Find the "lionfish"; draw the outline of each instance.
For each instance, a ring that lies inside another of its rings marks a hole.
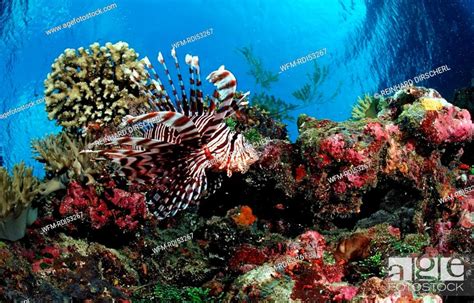
[[[146,79],[141,79],[136,71],[126,70],[132,80],[139,88],[141,93],[153,107],[154,111],[134,117],[129,115],[125,117],[125,124],[144,123],[152,123],[150,128],[142,132],[142,136],[138,137],[126,136],[115,139],[110,144],[118,146],[99,151],[99,154],[120,165],[120,175],[124,175],[131,181],[149,185],[151,189],[148,193],[147,203],[154,206],[154,214],[160,219],[175,215],[178,210],[186,209],[191,203],[197,204],[204,193],[215,191],[220,186],[222,173],[226,172],[229,177],[235,172],[244,173],[258,158],[257,152],[246,140],[243,135],[230,129],[225,120],[240,111],[243,105],[248,104],[244,100],[248,93],[237,99],[236,94],[237,81],[233,74],[222,66],[208,75],[206,79],[217,87],[212,95],[204,97],[201,86],[199,58],[188,54],[184,59],[189,68],[189,98],[186,90],[174,47],[171,52],[177,72],[181,96],[179,97],[161,51],[157,57],[164,70],[173,94],[173,101],[148,58],[144,57],[143,61],[147,68]],[[217,173],[215,178],[208,179],[208,175]]]

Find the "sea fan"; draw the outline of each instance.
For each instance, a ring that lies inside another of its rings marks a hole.
[[[225,119],[236,113],[245,104],[244,100],[247,94],[238,100],[234,99],[236,88],[236,78],[222,66],[206,78],[217,87],[212,96],[202,98],[199,60],[197,56],[186,55],[186,63],[189,67],[190,81],[190,92],[188,98],[175,50],[171,52],[177,71],[181,96],[179,97],[162,54],[158,54],[158,60],[163,67],[169,82],[174,100],[170,97],[148,58],[143,59],[153,78],[147,72],[147,79],[143,79],[133,70],[126,71],[134,82],[139,85],[141,91],[156,111],[135,117],[127,116],[126,123],[131,124],[139,122],[153,123],[153,127],[145,131],[141,137],[120,137],[108,144],[118,146],[100,151],[99,154],[121,165],[121,173],[130,180],[151,186],[148,204],[156,205],[154,213],[159,219],[174,215],[178,210],[187,208],[190,203],[197,202],[202,195],[220,184],[219,178],[208,183],[208,173],[213,172],[221,173],[226,172],[229,178],[233,172],[245,172],[258,158],[256,151],[241,134],[235,132],[226,125]]]

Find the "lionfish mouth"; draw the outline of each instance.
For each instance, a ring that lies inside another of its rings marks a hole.
[[[203,194],[215,191],[220,185],[221,177],[207,179],[209,172],[225,173],[230,177],[233,172],[246,172],[252,164],[258,160],[258,155],[254,148],[242,135],[231,130],[224,120],[238,112],[247,103],[243,100],[249,93],[238,99],[235,98],[237,81],[233,74],[222,66],[208,75],[206,79],[216,87],[213,93],[205,97],[203,96],[199,62],[198,56],[186,55],[185,59],[189,73],[189,94],[186,90],[175,49],[173,47],[171,54],[176,69],[179,86],[179,93],[175,86],[162,54],[158,53],[158,61],[162,66],[171,90],[170,95],[149,59],[145,57],[143,61],[147,68],[146,78],[141,79],[135,70],[124,70],[153,108],[152,112],[137,116],[127,116],[126,125],[141,122],[152,125],[148,130],[143,130],[139,136],[126,136],[115,139],[109,143],[110,148],[99,151],[99,154],[120,165],[120,174],[126,176],[131,183],[151,184],[150,198],[148,202],[154,209],[154,214],[160,219],[175,215],[178,210],[185,209],[192,203],[197,203]]]

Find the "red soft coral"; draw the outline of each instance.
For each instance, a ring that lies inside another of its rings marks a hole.
[[[114,225],[125,231],[132,231],[137,228],[140,220],[146,217],[147,210],[144,195],[137,193],[131,193],[114,187],[115,183],[111,180],[105,185],[108,189],[104,190],[103,194],[99,196],[93,186],[82,186],[75,181],[69,183],[67,194],[60,206],[60,211],[61,215],[69,215],[81,212],[89,214],[88,220],[93,228],[100,229],[108,225]]]
[[[67,194],[60,206],[59,211],[62,216],[67,215],[82,211],[87,211],[92,204],[94,206],[98,205],[98,198],[95,192],[95,189],[91,186],[85,188],[81,186],[78,182],[73,181],[68,185]]]
[[[146,217],[146,211],[145,198],[143,195],[136,193],[130,193],[123,190],[118,189],[114,189],[112,195],[106,194],[106,198],[119,208],[112,211],[116,220],[116,224],[122,229],[136,230],[139,222],[137,219]]]
[[[251,270],[257,266],[262,264],[267,261],[268,257],[264,250],[262,250],[246,244],[245,244],[238,248],[232,257],[229,261],[229,266],[232,270],[237,271],[244,273]]]
[[[362,164],[366,160],[365,156],[358,152],[354,149],[350,148],[352,149],[347,149],[344,158],[344,160],[354,165],[355,166]]]
[[[99,207],[91,207],[89,210],[89,214],[92,222],[92,226],[96,229],[100,229],[101,228],[107,224],[112,213],[107,207],[107,206],[102,200],[98,206]]]

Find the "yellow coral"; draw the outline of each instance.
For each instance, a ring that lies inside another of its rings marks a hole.
[[[52,71],[44,82],[46,107],[49,119],[56,119],[58,124],[66,127],[68,131],[75,132],[81,128],[86,128],[91,124],[101,126],[120,123],[122,117],[129,113],[129,104],[127,100],[139,97],[139,89],[129,76],[129,72],[135,71],[140,79],[146,79],[146,71],[143,63],[137,60],[138,54],[124,42],[119,42],[115,44],[108,43],[102,47],[97,43],[92,44],[89,49],[67,49],[57,58],[52,66]],[[143,102],[137,105],[144,109],[148,107],[147,103]]]
[[[368,95],[365,95],[363,99],[359,97],[356,104],[353,106],[351,116],[351,120],[356,121],[361,120],[367,118],[376,118],[378,113],[377,107],[378,103],[377,99]]]
[[[442,100],[444,100],[446,102],[444,99],[440,98],[429,98],[425,97],[421,99],[421,103],[424,109],[427,110],[434,110],[436,111],[442,109],[444,105]]]
[[[6,169],[0,167],[0,218],[2,219],[11,214],[18,215],[25,209],[28,208],[38,192],[39,181],[33,176],[32,169],[25,166],[24,163],[14,165],[12,178],[8,173]]]
[[[70,138],[65,132],[58,135],[52,135],[40,140],[33,140],[32,145],[37,154],[34,158],[42,163],[45,163],[45,170],[52,175],[66,180],[75,179],[80,181],[87,180],[89,185],[95,183],[94,176],[100,174],[104,168],[104,162],[98,162],[94,161],[90,153],[81,153],[80,151],[84,149],[87,143],[84,139],[76,140]],[[58,188],[58,180],[54,180],[50,184],[42,186],[42,193],[50,192],[52,188],[46,188],[52,186]]]

